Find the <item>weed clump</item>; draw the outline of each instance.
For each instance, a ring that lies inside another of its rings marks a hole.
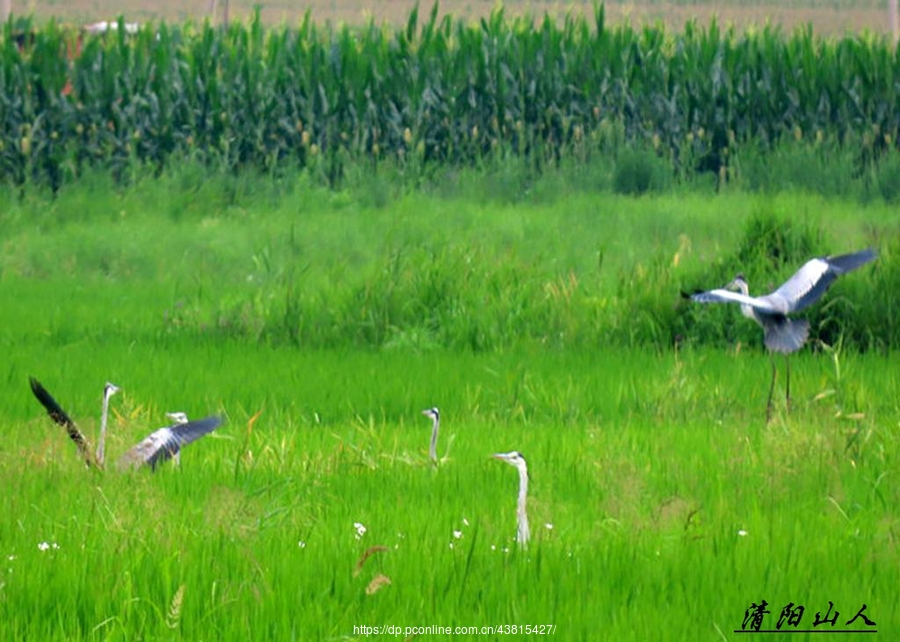
[[[625,149],[618,157],[613,177],[613,189],[615,193],[627,195],[638,195],[654,191],[660,191],[666,188],[671,182],[669,176],[670,170],[668,164],[651,151],[645,150]]]

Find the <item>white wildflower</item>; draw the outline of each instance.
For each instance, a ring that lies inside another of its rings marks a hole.
[[[456,540],[462,538],[463,534],[461,530],[454,530],[453,532],[453,536]]]
[[[358,522],[354,522],[354,527],[356,530],[355,539],[360,540],[366,532],[367,528],[362,523]]]

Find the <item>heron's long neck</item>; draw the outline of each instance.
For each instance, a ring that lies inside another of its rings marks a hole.
[[[519,482],[519,492],[517,506],[517,542],[524,546],[528,541],[530,537],[530,530],[526,511],[526,507],[528,484],[528,476],[527,469],[523,467],[519,469],[520,484]]]
[[[762,324],[756,313],[755,309],[752,306],[742,303],[740,307],[742,315],[752,320],[761,325]],[[749,296],[749,290],[747,282],[742,280],[737,283],[740,293],[745,296]]]
[[[102,467],[104,463],[105,451],[105,439],[107,426],[110,395],[109,391],[105,389],[103,399],[101,419],[100,432],[96,456],[98,465]]]
[[[432,461],[437,461],[437,457],[436,448],[438,436],[439,426],[439,419],[440,418],[436,417],[433,422],[433,427],[430,444],[430,457]]]

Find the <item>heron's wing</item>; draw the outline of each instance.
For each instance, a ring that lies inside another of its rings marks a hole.
[[[190,443],[204,436],[221,425],[223,419],[219,416],[212,416],[203,419],[173,426],[172,430],[175,434],[181,447],[185,446]]]
[[[178,449],[178,442],[170,426],[156,430],[122,456],[119,463],[123,466],[135,467],[146,464],[154,468],[158,460],[168,458],[164,455],[170,448]]]
[[[873,248],[868,248],[857,252],[833,257],[828,257],[828,261],[832,268],[840,274],[852,271],[876,259],[877,255]]]
[[[43,386],[33,377],[29,378],[32,392],[39,402],[43,405],[51,419],[56,423],[65,428],[70,439],[75,443],[86,463],[91,466],[92,461],[89,447],[85,438],[73,421]]]
[[[773,306],[772,303],[764,298],[751,297],[743,294],[724,289],[715,289],[707,291],[695,293],[690,295],[691,300],[701,303],[737,303],[750,306],[763,313],[768,314],[779,314],[781,311]]]
[[[180,451],[182,447],[196,440],[215,429],[222,421],[221,417],[214,416],[184,424],[161,428],[155,431],[126,453],[120,460],[120,465],[135,467],[145,463],[153,470],[159,464],[169,459]]]
[[[760,298],[769,300],[776,306],[785,305],[784,313],[799,311],[816,302],[827,290],[839,275],[856,269],[877,258],[875,252],[871,248],[854,253],[832,257],[814,258],[806,263],[787,281],[772,293]]]

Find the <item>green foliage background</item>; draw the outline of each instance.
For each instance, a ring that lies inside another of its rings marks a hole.
[[[742,32],[692,23],[673,35],[660,26],[606,26],[602,4],[595,7],[593,18],[570,13],[562,22],[505,17],[502,6],[476,24],[438,15],[437,4],[423,21],[415,9],[401,28],[371,23],[361,28],[317,24],[308,17],[296,27],[264,28],[258,15],[248,24],[234,23],[226,30],[196,24],[148,24],[134,37],[123,28],[99,37],[83,36],[51,24],[37,29],[27,20],[6,24],[0,42],[0,178],[17,185],[33,180],[57,189],[92,166],[107,168],[120,180],[165,167],[172,158],[190,158],[230,170],[239,168],[314,167],[332,187],[344,180],[350,161],[399,163],[413,182],[435,165],[471,166],[484,159],[520,157],[538,172],[568,156],[584,160],[629,149],[652,150],[671,178],[710,174],[721,183],[742,176],[742,159],[760,149],[766,154],[782,141],[809,141],[826,160],[849,152],[857,178],[877,171],[886,152],[896,148],[900,126],[896,109],[900,55],[885,39],[867,35],[822,39],[806,29],[787,34],[772,26]],[[622,189],[648,189],[652,180],[634,178],[636,184]]]

